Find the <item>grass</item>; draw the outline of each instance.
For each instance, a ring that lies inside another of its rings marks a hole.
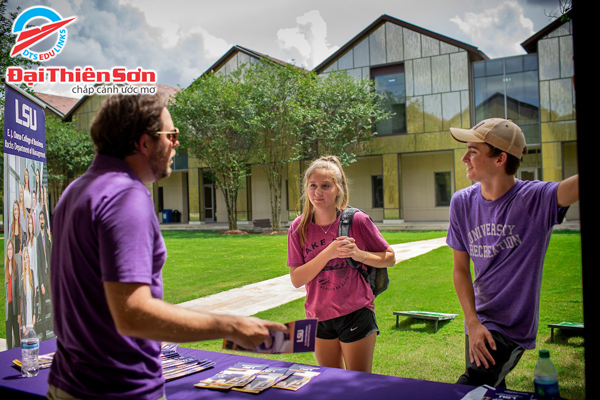
[[[390,269],[391,287],[376,300],[376,314],[380,330],[375,351],[374,373],[453,383],[464,370],[464,318],[452,284],[452,251],[446,246],[426,254],[400,263]],[[169,257],[163,272],[166,301],[177,303],[281,275],[287,273],[286,260],[287,236],[263,235],[228,236],[205,232],[165,231],[164,235]],[[558,370],[562,397],[573,399],[584,399],[584,343],[581,337],[555,334],[555,342],[551,344],[549,323],[583,320],[581,274],[580,233],[553,233],[545,264],[541,299],[537,349],[550,349],[551,358]],[[395,318],[391,313],[396,310],[425,310],[460,314],[454,321],[441,323],[437,333],[433,334],[433,324],[401,317],[399,329],[395,327]],[[532,392],[532,377],[538,351],[527,351],[519,364],[507,379],[509,388]],[[262,318],[283,322],[304,318],[303,298],[301,299],[258,314]],[[392,244],[421,240],[444,236],[446,232],[383,232],[384,237]],[[263,356],[288,361],[315,364],[313,353],[287,355]],[[221,340],[186,344],[185,346],[220,352]],[[4,285],[0,285],[0,301],[4,301]],[[4,337],[4,324],[0,328],[0,337]],[[3,321],[4,309],[2,305],[0,312]]]

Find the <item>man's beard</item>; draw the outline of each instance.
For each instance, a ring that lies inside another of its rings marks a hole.
[[[171,161],[170,152],[166,160],[163,155],[165,151],[165,146],[158,142],[159,143],[150,158],[150,167],[154,176],[156,181],[168,177],[171,173],[170,163]]]

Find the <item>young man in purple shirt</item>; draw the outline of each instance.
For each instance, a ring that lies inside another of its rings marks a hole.
[[[161,271],[166,258],[166,248],[160,232],[150,193],[145,185],[168,176],[177,141],[178,130],[174,127],[163,96],[116,95],[107,97],[96,115],[91,127],[91,134],[97,154],[88,171],[65,190],[56,208],[53,219],[53,251],[51,255],[51,276],[57,349],[50,371],[48,398],[53,399],[75,398],[82,399],[164,399],[164,382],[160,357],[161,341],[186,342],[223,338],[228,338],[244,347],[254,347],[268,340],[269,330],[287,330],[284,325],[253,318],[195,312],[164,302]]]
[[[568,207],[579,199],[578,174],[561,182],[519,181],[515,176],[526,148],[525,138],[520,128],[508,119],[492,118],[480,122],[470,130],[450,128],[453,139],[467,144],[467,151],[462,160],[466,166],[467,178],[478,183],[456,192],[451,201],[450,220],[447,242],[454,252],[454,285],[465,316],[466,339],[465,344],[466,370],[457,383],[479,386],[485,384],[497,387],[505,387],[505,377],[517,364],[525,349],[534,349],[538,325],[538,315],[543,263],[553,226],[562,222]],[[471,276],[469,261],[473,260],[475,279]]]

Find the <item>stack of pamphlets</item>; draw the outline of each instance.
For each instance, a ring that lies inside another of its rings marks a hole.
[[[295,364],[289,367],[289,371],[293,373],[290,376],[274,385],[275,388],[284,389],[289,390],[296,391],[310,382],[314,378],[318,376],[324,369],[323,367],[319,367],[307,365],[299,364]]]
[[[185,376],[205,370],[214,366],[215,363],[206,359],[200,360],[193,356],[184,357],[177,352],[177,344],[164,344],[161,350],[161,358],[163,371],[163,375],[166,382],[180,377]]]
[[[279,382],[289,377],[293,372],[284,367],[268,367],[263,370],[248,384],[240,388],[236,387],[232,388],[233,390],[251,393],[259,393],[273,386]]]
[[[288,328],[288,332],[274,331],[270,331],[270,343],[267,345],[263,343],[257,347],[252,349],[246,349],[226,339],[223,342],[223,349],[230,350],[244,351],[269,354],[293,353],[302,352],[314,352],[317,319],[305,319],[291,322],[285,324]]]
[[[193,386],[200,388],[223,390],[232,390],[251,393],[259,393],[271,387],[296,391],[307,384],[324,370],[324,368],[309,365],[295,364],[288,368],[284,367],[268,367],[267,365],[241,362],[237,362],[234,366],[228,368],[209,378],[202,380]]]
[[[201,388],[228,390],[236,387],[241,388],[252,382],[259,373],[267,367],[267,365],[257,364],[251,363],[239,362],[234,365],[209,378],[202,380],[193,386]]]
[[[504,388],[495,388],[487,385],[483,385],[472,390],[464,396],[461,400],[533,400],[537,399],[534,393],[520,392]]]
[[[192,356],[187,357],[180,355],[177,351],[177,344],[164,344],[161,350],[161,359],[163,370],[163,374],[166,381],[169,381],[184,376],[205,370],[214,366],[215,363],[206,359],[201,360]],[[39,356],[39,365],[40,369],[50,368],[55,353],[47,353]],[[12,362],[20,368],[22,364],[21,359],[16,359]]]

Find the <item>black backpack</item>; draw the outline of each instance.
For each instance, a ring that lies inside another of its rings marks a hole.
[[[382,293],[388,288],[389,282],[387,268],[376,268],[366,265],[365,264],[366,270],[360,268],[363,264],[354,260],[351,258],[346,258],[347,263],[353,268],[357,268],[371,288],[375,297]],[[347,206],[341,213],[338,236],[350,236],[350,230],[355,212],[365,212],[353,207]]]

